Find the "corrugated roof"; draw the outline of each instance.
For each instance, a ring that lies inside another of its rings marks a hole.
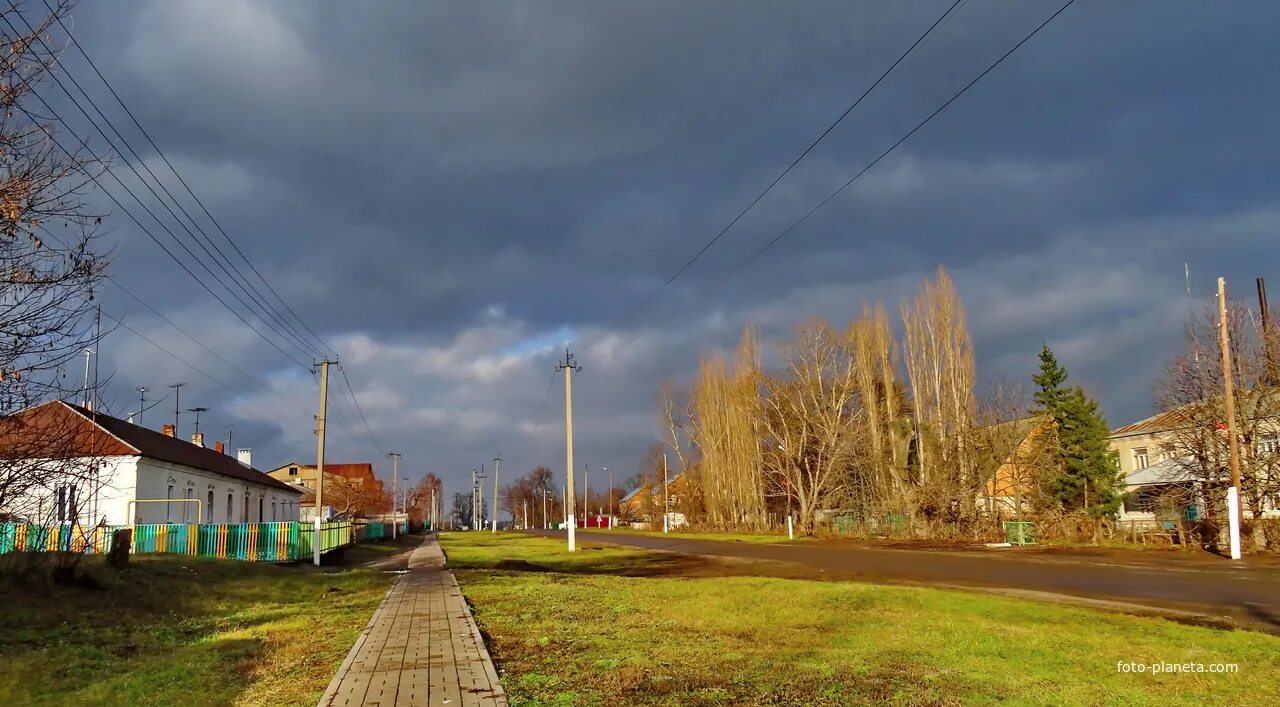
[[[1142,486],[1147,485],[1190,482],[1195,480],[1195,476],[1191,471],[1191,467],[1183,460],[1170,458],[1131,473],[1127,475],[1124,482],[1126,486]]]
[[[172,437],[99,412],[95,413],[84,408],[61,401],[54,401],[23,411],[13,416],[75,430],[74,438],[56,448],[66,458],[90,456],[139,455],[297,493],[302,491],[250,467],[240,464],[238,460],[225,454]],[[0,446],[7,449],[12,446],[0,440]]]
[[[1162,412],[1134,423],[1117,428],[1111,432],[1112,436],[1124,435],[1138,433],[1146,433],[1157,432],[1184,426],[1191,422],[1191,414],[1187,407],[1181,407]]]

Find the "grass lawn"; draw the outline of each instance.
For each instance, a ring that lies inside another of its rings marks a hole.
[[[939,704],[1275,704],[1266,685],[1280,684],[1280,638],[1260,633],[1194,627],[1171,622],[960,591],[749,576],[712,577],[681,571],[681,556],[588,543],[571,557],[557,540],[514,534],[450,533],[441,540],[485,635],[513,705],[855,704],[860,703]],[[1116,662],[1238,664],[1238,674],[1120,673]]]
[[[278,566],[167,555],[134,556],[130,568],[114,572],[91,557],[84,561],[106,589],[19,586],[0,580],[0,705],[314,705],[394,579],[394,575],[363,569],[318,570],[307,566]]]

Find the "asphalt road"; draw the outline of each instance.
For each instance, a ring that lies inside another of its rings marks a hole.
[[[1280,629],[1280,567],[1275,562],[1243,560],[1236,562],[1202,554],[1191,556],[1130,552],[1108,552],[1095,556],[1007,550],[942,550],[889,549],[852,545],[833,545],[821,543],[769,544],[633,535],[605,531],[577,532],[578,539],[656,550],[750,561],[796,563],[812,569],[814,578],[842,579],[1015,590],[1112,601],[1155,608],[1184,610],[1258,625],[1274,630]]]

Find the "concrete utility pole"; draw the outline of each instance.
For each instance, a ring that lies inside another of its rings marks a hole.
[[[318,364],[314,364],[320,368],[320,395],[319,410],[316,418],[317,452],[317,467],[314,514],[313,557],[314,565],[320,566],[323,498],[325,438],[325,423],[327,412],[327,392],[329,368],[331,364],[337,364],[337,360],[331,362],[326,357]]]
[[[566,477],[567,485],[565,491],[566,503],[565,514],[567,525],[567,540],[568,552],[576,551],[575,543],[576,512],[573,507],[575,502],[573,486],[573,446],[571,373],[583,370],[576,363],[573,356],[566,346],[564,361],[557,364],[556,371],[563,371],[565,376],[566,464]]]
[[[476,490],[478,485],[477,476],[477,469],[473,467],[472,474],[472,499],[471,510],[472,516],[470,525],[473,529],[476,524],[475,520],[476,512]]]
[[[483,484],[478,482],[476,490],[477,494],[477,515],[474,530],[483,530],[484,525],[483,512],[484,508],[483,499]],[[482,481],[488,478],[485,472],[485,464],[481,464],[480,473],[477,479]]]
[[[608,491],[609,527],[611,530],[613,526],[614,509],[613,502],[613,491],[614,489],[612,473],[608,467],[602,467],[603,471],[605,471],[608,477],[608,482],[609,486]]]
[[[397,493],[398,461],[402,454],[392,451],[386,455],[393,461],[393,473],[392,486],[393,506],[392,510],[393,514],[392,540],[396,539],[397,535],[398,518],[395,512],[395,505],[394,501]]]
[[[584,529],[589,524],[589,497],[588,493],[589,485],[589,466],[584,463],[584,477],[583,481],[584,491],[583,507],[584,515]]]
[[[1241,558],[1240,535],[1241,512],[1240,499],[1240,455],[1236,429],[1233,371],[1230,352],[1230,343],[1228,327],[1225,279],[1219,276],[1218,283],[1219,334],[1224,382],[1224,399],[1230,460],[1231,485],[1228,489],[1229,538],[1231,558],[1237,560]]]
[[[167,386],[174,390],[175,398],[175,406],[174,429],[175,437],[181,438],[181,435],[179,427],[180,411],[180,389],[186,385],[184,381]]]
[[[498,483],[499,467],[502,460],[500,454],[494,458],[495,465],[494,478],[494,491],[492,503],[492,532],[496,533],[498,521],[498,508],[499,496]],[[514,512],[513,514],[513,524],[514,522]]]

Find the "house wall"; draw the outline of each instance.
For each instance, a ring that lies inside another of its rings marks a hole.
[[[1145,467],[1139,466],[1135,451],[1145,449],[1147,457],[1146,466],[1154,465],[1165,458],[1167,454],[1163,446],[1168,441],[1169,433],[1141,433],[1117,436],[1110,438],[1110,446],[1117,454],[1121,473],[1126,476]]]
[[[112,456],[100,458],[96,480],[75,475],[60,479],[51,479],[47,487],[35,489],[0,510],[9,513],[13,513],[31,522],[40,523],[54,523],[65,520],[57,517],[55,498],[58,486],[71,485],[75,487],[77,522],[85,524],[95,523],[104,518],[108,524],[125,524],[127,520],[127,503],[132,497],[135,480],[137,456]],[[91,462],[86,458],[67,462],[70,468],[88,470]],[[42,465],[49,462],[40,461],[33,464]]]
[[[202,522],[225,523],[290,521],[299,520],[299,502],[302,495],[271,486],[255,483],[144,457],[137,464],[137,499],[155,501],[192,498],[200,500],[200,514]],[[195,523],[197,514],[196,504],[187,502],[169,503],[146,502],[135,504],[134,523]],[[212,492],[213,504],[208,503]]]

